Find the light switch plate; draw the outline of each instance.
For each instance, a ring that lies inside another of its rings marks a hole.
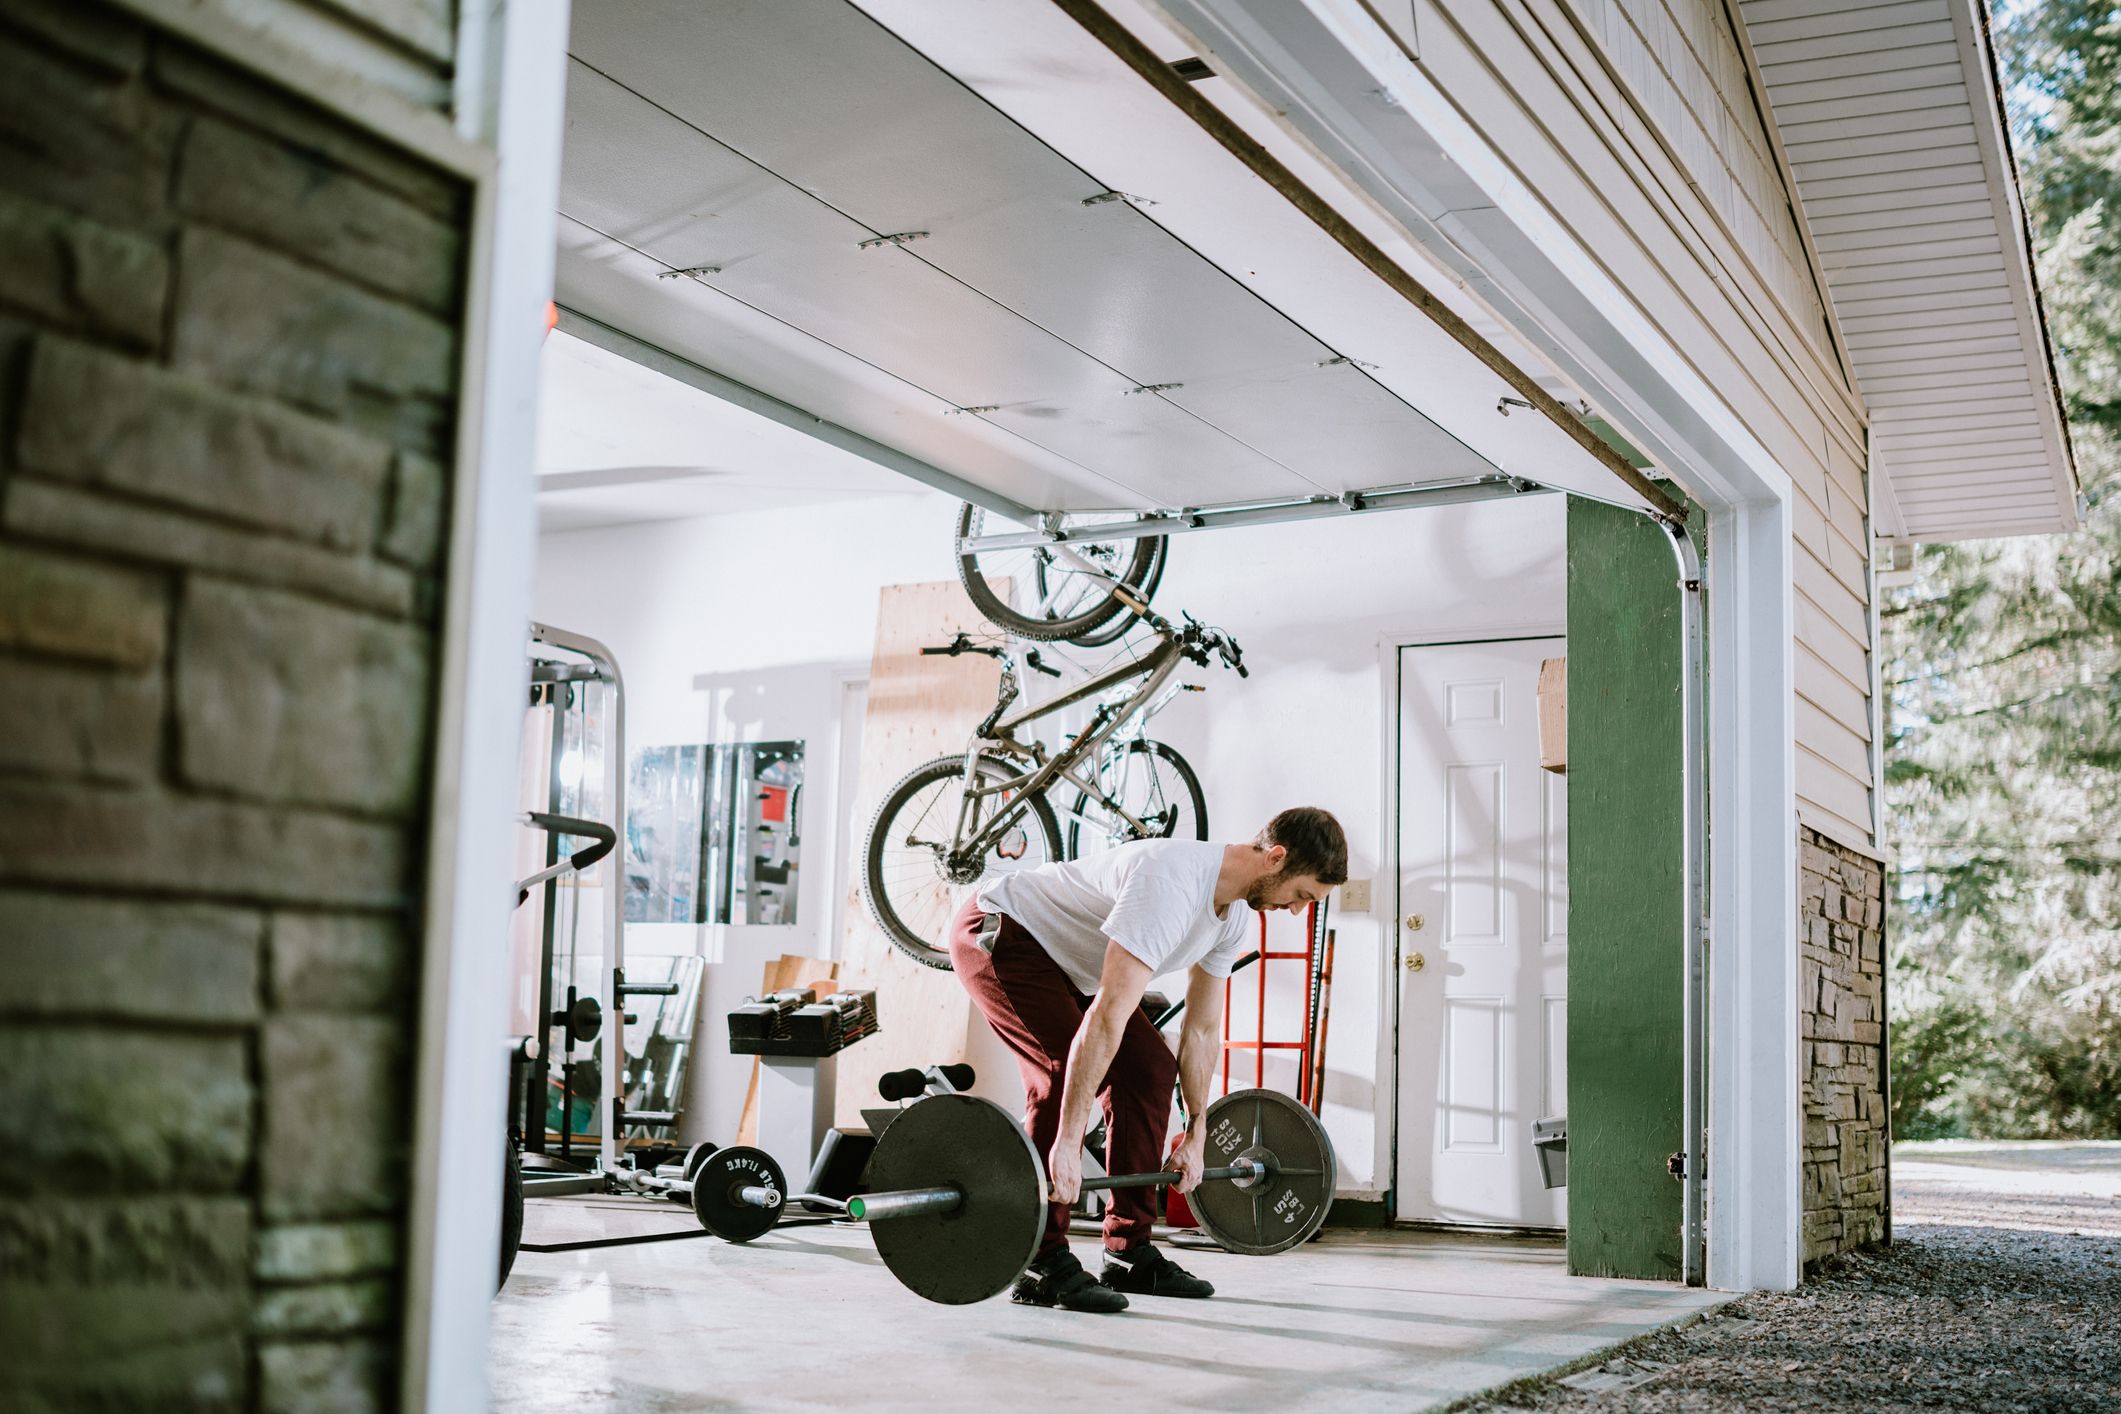
[[[1372,881],[1368,879],[1349,879],[1340,887],[1338,903],[1340,911],[1352,913],[1365,913],[1371,910],[1371,891]]]

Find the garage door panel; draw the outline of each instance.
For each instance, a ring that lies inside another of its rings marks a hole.
[[[973,416],[940,416],[934,403],[892,376],[693,281],[655,281],[657,263],[562,216],[555,276],[559,302],[698,365],[991,488],[1020,504],[1069,510],[1152,507],[1154,499]]]
[[[645,101],[576,64],[570,90],[583,96],[583,121],[570,124],[561,193],[562,212],[642,250],[672,268],[717,266],[702,282],[802,331],[891,372],[953,406],[1043,398],[1075,400],[1115,395],[1129,385],[1120,376],[894,246],[863,246],[875,233],[758,168]]]
[[[1196,381],[1279,367],[1307,367],[1332,356],[1332,351],[1118,200],[1083,207],[1076,187],[977,213],[962,221],[940,226],[909,250],[1143,384]]]
[[[1008,404],[980,414],[985,419],[1061,456],[1098,468],[1102,473],[1148,494],[1156,507],[1173,508],[1214,502],[1304,494],[1314,489],[1271,460],[1157,395],[1127,393],[1064,404],[1041,402]]]
[[[1217,380],[1188,383],[1163,395],[1293,470],[1319,489],[1335,493],[1389,483],[1494,474],[1497,468],[1349,364],[1308,364]],[[1290,416],[1291,408],[1302,408],[1302,416]]]
[[[933,228],[1006,203],[1028,189],[1085,183],[1082,172],[1022,129],[998,118],[988,104],[843,0],[794,0],[703,6],[695,0],[602,0],[576,9],[570,51],[832,205],[889,230]],[[701,81],[699,55],[714,55],[713,82]]]

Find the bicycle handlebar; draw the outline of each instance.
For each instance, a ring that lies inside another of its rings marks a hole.
[[[1009,652],[1003,647],[978,644],[971,641],[967,635],[960,632],[949,645],[924,647],[919,652],[924,656],[957,656],[964,653],[976,653],[1007,662]],[[1064,677],[1062,670],[1047,666],[1038,649],[1032,648],[1025,651],[1024,661],[1030,668],[1047,676]]]
[[[1005,656],[1005,650],[999,647],[974,643],[961,631],[950,644],[938,647],[923,647],[919,652],[925,656],[958,656],[964,653],[975,653],[1000,659]]]

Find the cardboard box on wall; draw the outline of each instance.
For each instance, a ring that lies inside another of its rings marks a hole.
[[[1537,702],[1541,764],[1544,769],[1563,774],[1567,772],[1567,690],[1566,657],[1542,660],[1538,681]]]

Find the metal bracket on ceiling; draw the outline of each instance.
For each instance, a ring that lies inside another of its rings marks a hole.
[[[1116,201],[1139,207],[1159,204],[1156,200],[1117,190],[1108,190],[1084,199],[1079,203],[1086,208]]]
[[[1148,394],[1156,394],[1179,389],[1185,386],[1182,382],[1139,384],[1126,391],[1123,395]]]
[[[1530,401],[1516,397],[1504,396],[1498,399],[1497,410],[1498,414],[1505,417],[1509,416],[1511,407],[1517,407],[1529,410],[1536,406]]]
[[[979,415],[1000,410],[1001,405],[991,404],[987,405],[972,405],[948,407],[944,409],[944,415]]]
[[[881,235],[858,242],[858,249],[867,249],[885,246],[902,246],[913,241],[928,238],[930,234],[927,230],[915,230]]]
[[[1316,366],[1320,368],[1339,366],[1349,366],[1363,370],[1375,370],[1380,365],[1344,355],[1337,355],[1318,362]]]
[[[723,267],[716,265],[696,265],[696,266],[672,268],[658,273],[657,279],[672,279],[682,277],[698,278],[722,273]]]

